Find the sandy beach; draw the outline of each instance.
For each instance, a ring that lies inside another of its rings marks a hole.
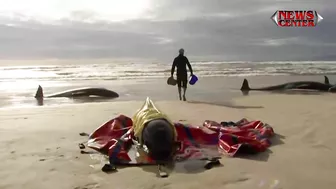
[[[275,1],[247,0],[243,1],[205,0],[155,0],[117,1],[13,0],[3,2],[0,7],[0,189],[331,189],[336,187],[336,113],[336,0],[309,1],[289,0]],[[152,101],[163,113],[155,110]],[[176,81],[176,86],[172,81],[172,76]]]
[[[143,101],[135,101],[96,103],[56,106],[4,109],[0,110],[1,153],[0,158],[0,189],[25,188],[37,189],[41,188],[88,189],[94,188],[137,189],[142,188],[147,189],[173,189],[203,188],[211,186],[213,188],[307,188],[329,188],[336,184],[334,177],[336,170],[336,153],[333,144],[336,140],[333,134],[336,119],[333,113],[336,107],[334,100],[335,96],[331,94],[295,95],[273,94],[262,94],[235,98],[230,106],[212,104],[171,101],[156,101],[157,106],[165,112],[174,120],[199,125],[206,119],[219,121],[228,120],[234,121],[244,118],[252,120],[261,120],[270,124],[278,135],[273,140],[273,144],[267,152],[245,158],[223,158],[221,162],[223,166],[204,171],[200,170],[195,172],[188,170],[188,165],[182,165],[181,169],[172,173],[168,178],[156,178],[155,173],[146,168],[128,168],[120,169],[117,173],[109,174],[101,172],[101,162],[92,158],[87,154],[81,154],[77,144],[86,141],[86,137],[79,136],[80,132],[90,132],[106,121],[121,113],[130,116],[142,105]]]

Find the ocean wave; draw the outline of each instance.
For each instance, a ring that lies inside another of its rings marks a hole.
[[[135,63],[130,63],[93,64],[79,65],[64,65],[32,66],[0,67],[0,81],[31,80],[39,80],[43,81],[52,80],[68,81],[75,80],[113,80],[136,79],[151,79],[168,77],[170,74],[171,64],[155,63],[150,64],[142,63]],[[194,73],[201,77],[239,76],[244,77],[248,76],[279,75],[320,75],[324,74],[329,75],[336,75],[336,62],[262,62],[258,63],[252,62],[192,62]]]

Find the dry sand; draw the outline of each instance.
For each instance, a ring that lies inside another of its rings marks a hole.
[[[157,178],[154,172],[141,168],[128,168],[120,169],[118,173],[108,174],[101,172],[101,166],[99,162],[90,158],[88,154],[80,154],[77,144],[84,141],[85,137],[79,136],[79,132],[90,132],[106,121],[114,117],[119,113],[131,116],[143,102],[117,102],[49,107],[43,107],[16,109],[0,109],[0,131],[1,135],[0,148],[0,189],[16,189],[24,188],[31,189],[89,189],[93,188],[134,189],[186,189],[211,188],[215,189],[232,188],[272,188],[272,185],[277,184],[276,188],[289,188],[293,189],[304,188],[321,189],[333,188],[336,183],[335,177],[336,173],[335,125],[336,121],[335,112],[336,106],[334,94],[323,95],[258,95],[238,98],[234,100],[236,106],[230,107],[198,103],[164,102],[155,102],[158,106],[175,120],[185,120],[190,123],[201,124],[206,118],[219,121],[226,120],[237,120],[244,117],[250,119],[260,119],[270,124],[280,136],[274,138],[274,144],[269,151],[247,158],[222,158],[222,167],[196,173],[185,171],[174,172],[167,178]]]

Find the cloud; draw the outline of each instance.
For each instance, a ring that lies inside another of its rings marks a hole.
[[[46,10],[40,11],[25,4],[18,8],[14,4],[0,8],[0,58],[91,58],[123,58],[121,57],[160,59],[164,61],[170,61],[176,55],[179,48],[184,47],[190,59],[227,60],[307,60],[326,57],[331,57],[336,43],[334,36],[336,32],[336,4],[335,0],[303,1],[237,0],[233,1],[211,0],[148,0],[145,5],[136,4],[125,12],[137,12],[137,14],[109,14],[108,7],[112,6],[114,1],[97,1],[98,6],[83,2],[82,4],[71,2],[68,8],[64,8],[65,1],[46,0],[42,5]],[[315,9],[325,18],[316,28],[278,28],[269,17],[278,9]],[[122,9],[122,3],[112,9]],[[55,5],[62,8],[49,8]],[[29,11],[17,12],[22,9]],[[46,19],[40,16],[46,14]],[[118,19],[112,19],[114,15]]]
[[[260,45],[267,46],[280,46],[287,45],[298,44],[300,43],[300,39],[297,37],[292,37],[288,38],[274,39],[264,39],[260,44]]]
[[[10,16],[14,14],[19,14],[23,17],[28,17],[32,19],[36,19],[46,21],[53,21],[61,19],[70,19],[73,17],[77,17],[79,12],[81,14],[89,12],[94,13],[94,16],[98,16],[100,20],[101,19],[105,20],[118,21],[130,19],[134,19],[144,15],[146,11],[150,8],[151,0],[139,0],[135,1],[131,0],[94,0],[96,1],[88,0],[28,0],[13,0],[9,1],[5,0],[0,0],[1,5],[0,10],[2,16]],[[88,15],[85,15],[86,20]]]
[[[173,40],[169,38],[159,37],[158,36],[156,44],[158,44],[165,45],[173,42]]]

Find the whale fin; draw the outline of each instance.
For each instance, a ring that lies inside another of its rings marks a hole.
[[[240,90],[242,91],[246,91],[250,90],[249,84],[247,79],[244,79]]]
[[[39,99],[37,98],[43,98],[43,88],[39,85],[35,95],[35,98]]]
[[[330,84],[329,79],[327,76],[324,76],[325,81],[323,82],[328,85]]]

